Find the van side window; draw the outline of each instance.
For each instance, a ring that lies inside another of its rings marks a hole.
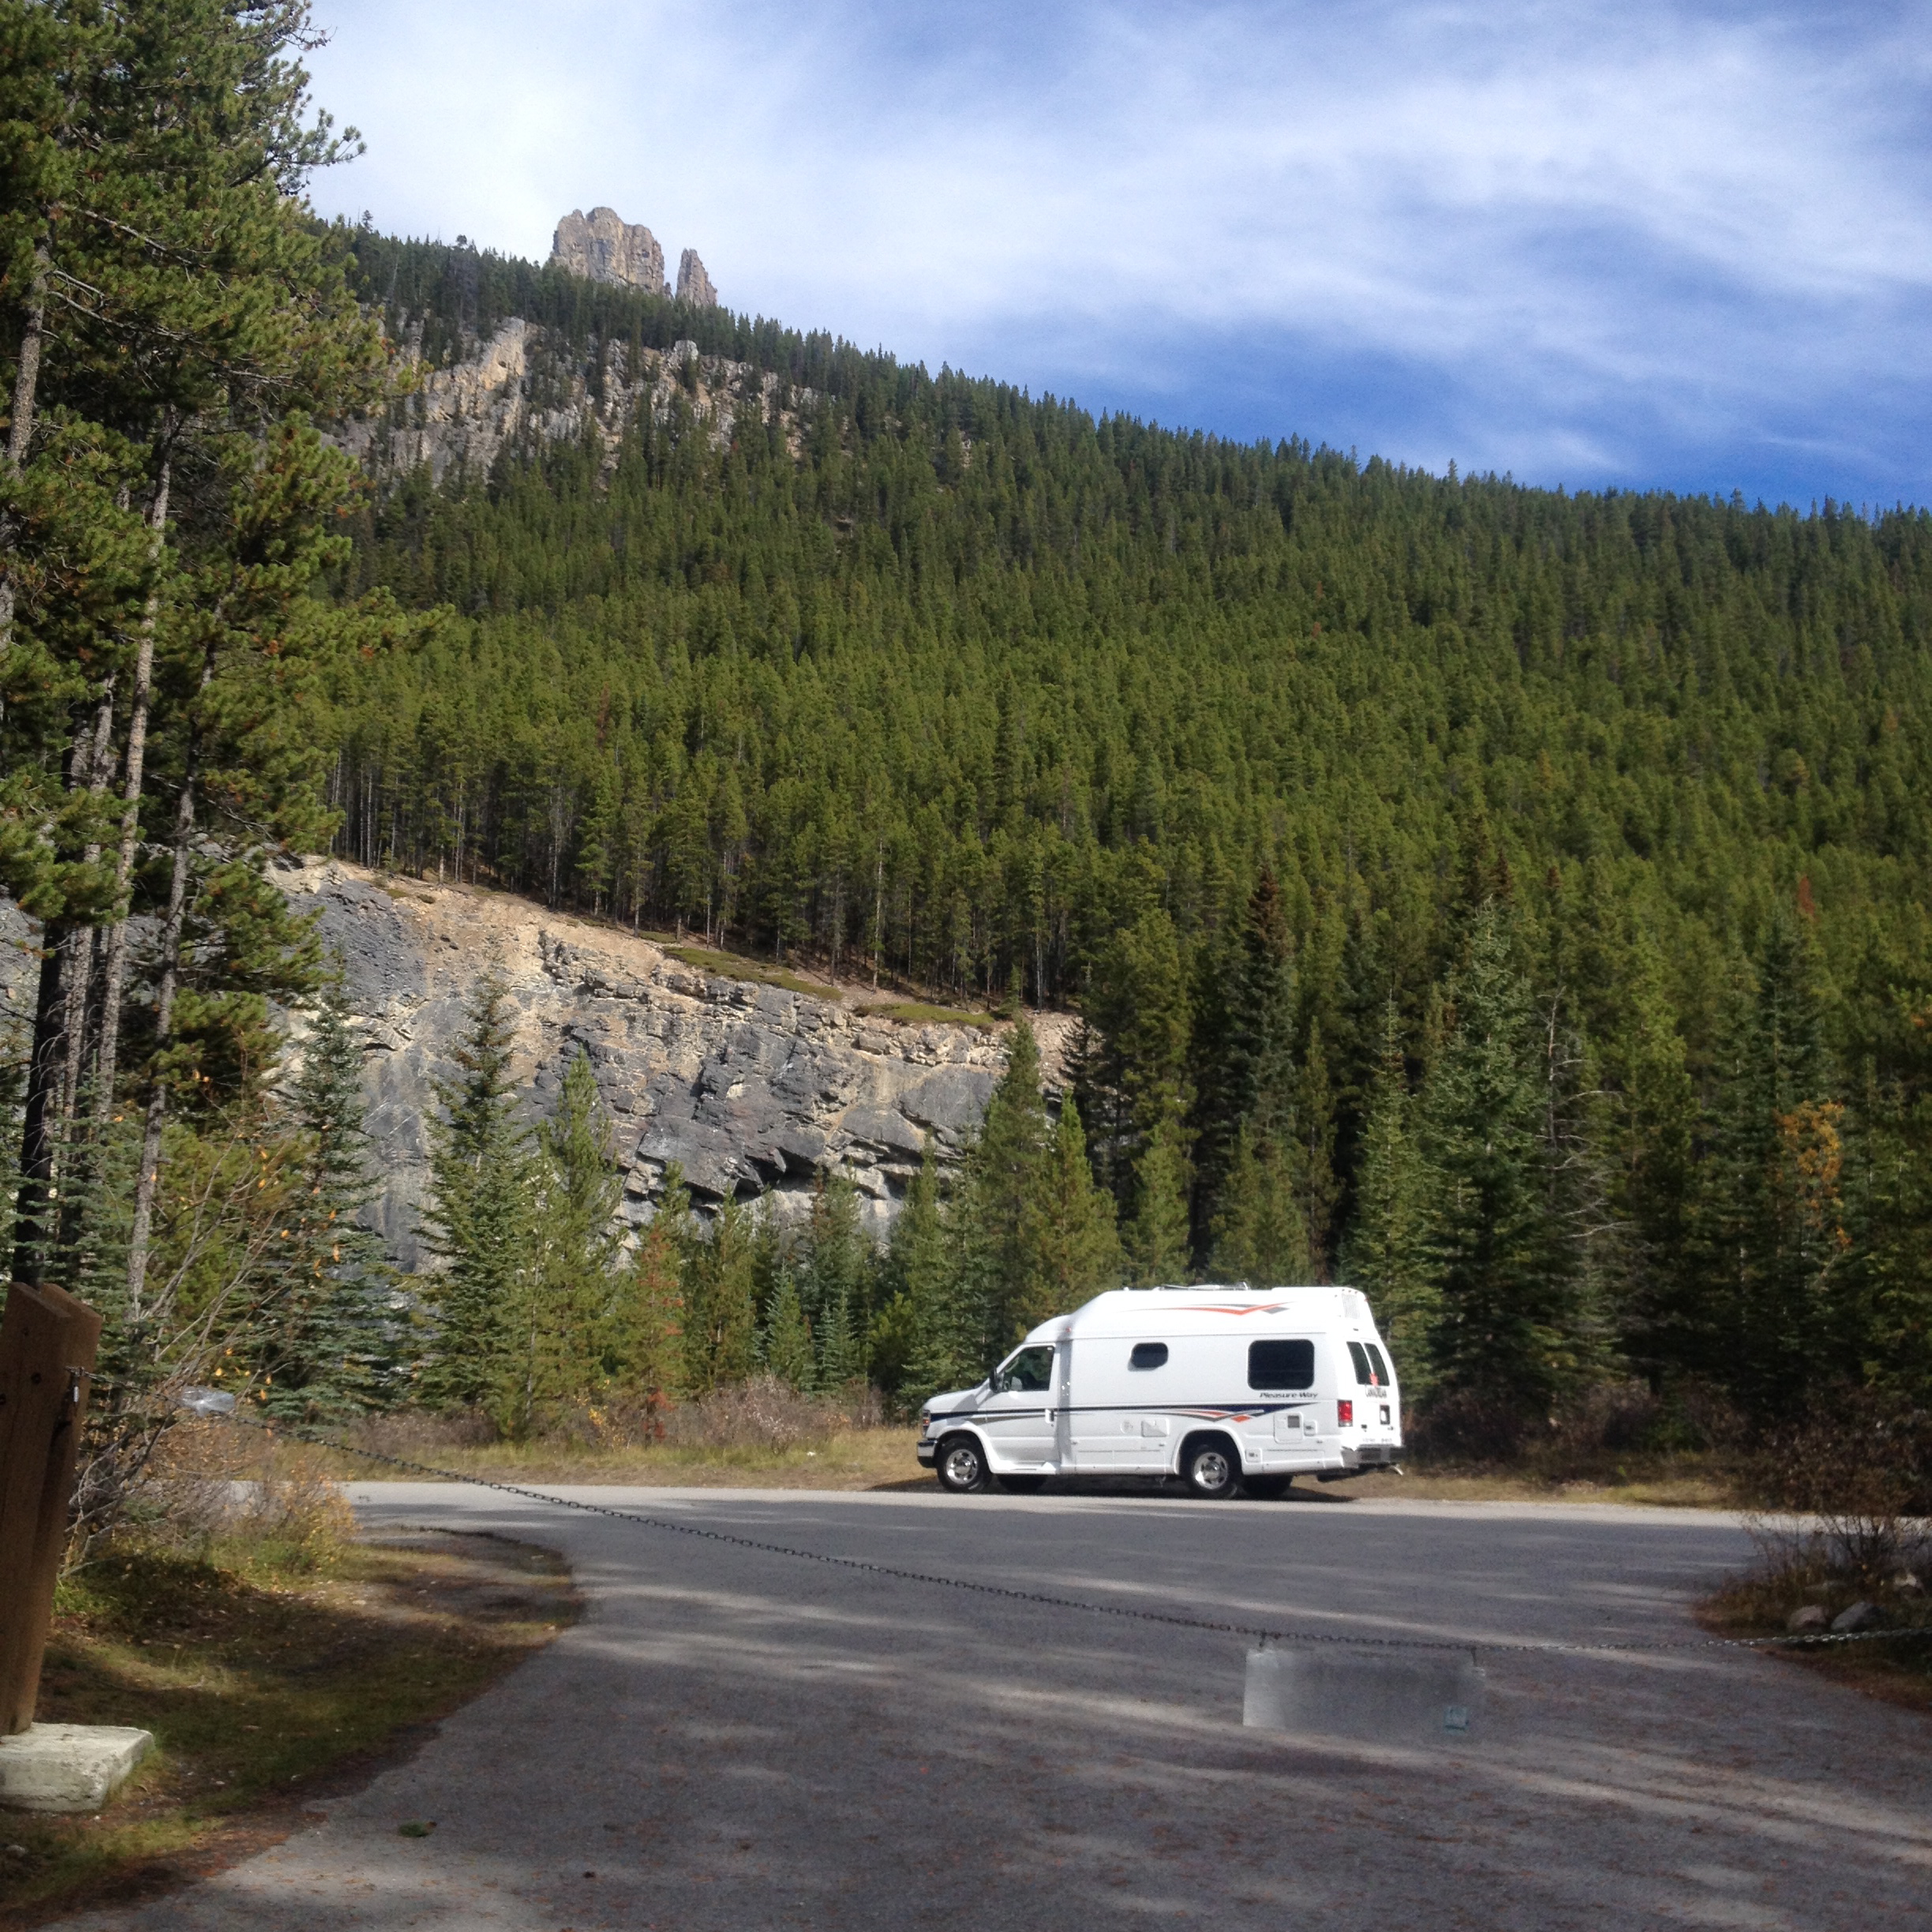
[[[1165,1365],[1170,1357],[1167,1344],[1159,1342],[1143,1342],[1134,1345],[1130,1354],[1129,1368],[1136,1370],[1155,1369]]]
[[[1369,1386],[1373,1384],[1375,1379],[1367,1353],[1361,1343],[1352,1340],[1346,1343],[1358,1385]]]
[[[1386,1388],[1391,1385],[1393,1379],[1387,1361],[1378,1346],[1372,1342],[1365,1346],[1380,1385]]]
[[[1308,1339],[1268,1340],[1252,1342],[1249,1350],[1249,1386],[1257,1390],[1298,1390],[1310,1387],[1314,1382],[1314,1343]]]
[[[1054,1352],[1050,1346],[1036,1346],[1020,1350],[998,1375],[994,1383],[995,1393],[1043,1392],[1050,1387]]]

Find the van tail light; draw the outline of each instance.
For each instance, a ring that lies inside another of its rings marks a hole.
[[[1354,1404],[1352,1400],[1339,1400],[1338,1403],[1338,1426],[1351,1426],[1354,1422]]]

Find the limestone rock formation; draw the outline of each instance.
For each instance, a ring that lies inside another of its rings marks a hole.
[[[485,340],[466,339],[459,360],[421,373],[416,392],[385,416],[358,417],[335,425],[331,432],[340,445],[380,474],[405,474],[425,466],[438,484],[459,463],[474,477],[486,475],[504,442],[526,432],[541,442],[578,441],[589,428],[613,463],[627,430],[643,410],[662,425],[681,406],[691,406],[718,447],[728,444],[738,410],[747,406],[784,425],[796,451],[797,416],[820,399],[811,389],[783,386],[777,373],[721,358],[703,356],[689,339],[636,354],[624,340],[571,345],[559,334],[511,317]],[[421,354],[421,323],[404,319],[402,350],[406,359],[416,362]]]
[[[426,1181],[433,1080],[454,1074],[450,1054],[479,974],[492,962],[509,985],[516,1022],[511,1073],[532,1124],[552,1112],[570,1058],[589,1054],[626,1178],[622,1217],[634,1227],[649,1220],[669,1164],[680,1164],[700,1211],[714,1211],[727,1196],[766,1194],[782,1219],[803,1216],[818,1175],[843,1173],[858,1187],[871,1232],[885,1237],[930,1137],[942,1161],[956,1159],[979,1122],[1007,1054],[1004,1034],[963,1024],[900,1024],[864,1009],[871,999],[828,985],[822,998],[698,969],[650,939],[558,913],[511,894],[385,877],[335,860],[313,859],[271,874],[303,911],[316,913],[324,942],[343,958],[349,999],[364,1047],[365,1091],[381,1190],[371,1214],[393,1260],[410,1269],[421,1264],[417,1230]],[[26,1024],[35,996],[36,928],[0,899],[0,1027]],[[1058,1088],[1076,1023],[1066,1015],[1034,1015],[1050,1090]],[[296,1054],[306,1028],[298,1017],[290,1023]]]
[[[613,209],[600,205],[586,215],[577,210],[563,217],[556,229],[549,264],[596,282],[638,288],[661,297],[668,293],[663,249],[646,226],[625,223]]]
[[[716,306],[720,303],[717,293],[696,249],[687,248],[682,252],[677,278],[676,299],[695,305]]]
[[[277,876],[301,907],[317,912],[324,941],[342,953],[365,1047],[369,1118],[384,1185],[376,1216],[393,1259],[417,1265],[416,1220],[425,1183],[432,1078],[451,1074],[450,1054],[478,972],[494,960],[511,987],[517,1019],[512,1071],[533,1121],[550,1112],[571,1057],[589,1054],[627,1177],[623,1215],[634,1226],[648,1220],[668,1165],[679,1164],[701,1210],[768,1189],[781,1217],[804,1213],[818,1175],[842,1171],[858,1186],[874,1234],[888,1230],[930,1136],[942,1159],[955,1159],[978,1123],[1006,1056],[1003,1035],[965,1025],[895,1024],[827,986],[822,998],[698,970],[645,938],[569,917],[508,894],[380,877],[335,860],[316,860]],[[1073,1024],[1064,1015],[1036,1020],[1050,1073],[1062,1062]]]

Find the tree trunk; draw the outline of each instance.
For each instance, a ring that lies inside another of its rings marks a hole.
[[[163,1053],[171,1035],[172,1010],[178,985],[187,889],[195,822],[195,799],[201,748],[199,728],[192,725],[173,834],[170,897],[161,935],[155,1014],[155,1053]],[[157,1076],[147,1108],[129,1243],[128,1273],[129,1317],[138,1323],[144,1311],[144,1282],[159,1164],[161,1135],[167,1113],[167,1084]],[[214,676],[219,612],[218,606],[204,658],[198,694],[204,694]]]
[[[172,1012],[178,983],[188,875],[191,864],[198,758],[192,752],[179,796],[175,823],[170,895],[160,942],[160,968],[155,1009],[155,1046],[159,1055],[170,1038]],[[144,1310],[144,1290],[159,1163],[161,1136],[167,1112],[166,1082],[157,1076],[148,1104],[130,1237],[128,1267],[129,1314],[131,1320],[139,1322]]]
[[[101,1031],[96,1061],[94,1113],[97,1137],[107,1122],[113,1101],[126,957],[128,900],[137,842],[159,591],[158,574],[168,511],[171,466],[164,459],[159,472],[152,513],[151,557],[157,572],[156,585],[148,599],[138,644],[125,761],[122,814],[116,876],[116,916],[107,934],[103,978]]]
[[[9,430],[5,455],[6,473],[9,480],[17,479],[25,464],[34,425],[44,325],[50,253],[45,232],[36,244],[23,333],[19,349]],[[16,595],[11,562],[18,526],[11,512],[0,511],[0,654],[9,647]]]
[[[16,1212],[16,1278],[32,1286],[43,1282],[49,1235],[47,1209],[55,1196],[57,1153],[63,1120],[61,1102],[66,1058],[67,987],[70,959],[77,938],[87,935],[86,923],[52,918],[43,925],[27,1093],[23,1115]],[[68,764],[68,789],[77,790],[90,778],[95,734],[77,734]]]
[[[68,956],[63,967],[64,1052],[59,1108],[60,1121],[71,1125],[77,1121],[95,949],[95,927],[90,924],[72,928],[65,939]],[[103,795],[112,770],[112,737],[114,704],[114,679],[110,676],[105,683],[87,757],[86,785],[91,797]],[[84,863],[91,867],[99,863],[102,848],[97,839],[84,848]]]
[[[20,1174],[16,1205],[13,1278],[25,1286],[39,1286],[43,1280],[47,1215],[54,1185],[55,1123],[62,1061],[62,971],[67,929],[51,925],[44,930],[36,995],[33,1042],[23,1119]]]

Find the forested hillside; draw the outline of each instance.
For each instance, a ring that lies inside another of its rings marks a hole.
[[[1077,1005],[1090,1023],[1077,1091],[1089,1159],[1121,1211],[1131,1272],[1329,1275],[1346,1267],[1376,1294],[1425,1381],[1537,1405],[1634,1368],[1661,1387],[1695,1377],[1769,1414],[1823,1379],[1920,1376],[1926,1360],[1925,1121],[1932,519],[1621,493],[1581,496],[1406,470],[1295,442],[1249,447],[1087,414],[1068,404],[475,253],[354,235],[359,285],[433,365],[514,313],[545,330],[547,380],[589,385],[678,339],[781,376],[764,410],[739,407],[728,434],[690,402],[633,421],[612,465],[593,440],[506,451],[488,476],[380,477],[338,588],[451,612],[423,649],[360,663],[333,691],[343,848],[365,861],[478,876],[593,910],[972,998]]]

